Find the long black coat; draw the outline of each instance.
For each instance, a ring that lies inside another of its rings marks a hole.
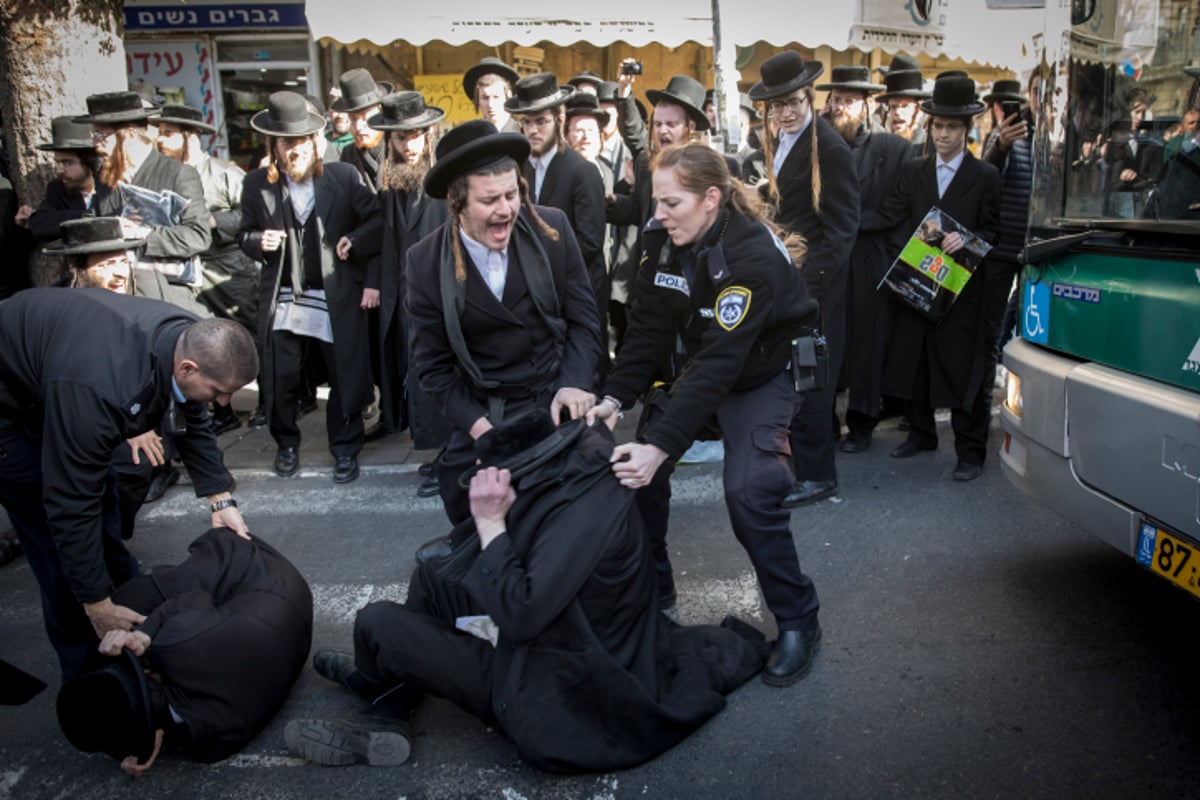
[[[87,207],[81,192],[67,190],[61,179],[57,178],[47,184],[45,196],[28,221],[29,229],[37,241],[46,242],[60,238],[60,226],[63,222],[83,218]]]
[[[984,375],[987,358],[985,351],[984,299],[988,263],[985,259],[939,325],[900,304],[887,356],[882,389],[886,395],[911,399],[920,357],[925,353],[930,377],[930,399],[934,408],[966,408],[976,395]],[[886,229],[899,225],[906,241],[934,205],[989,243],[995,243],[999,226],[999,176],[995,167],[979,160],[968,151],[944,194],[939,200],[936,173],[936,155],[906,162],[893,194],[880,209],[864,218],[864,229]]]
[[[174,347],[181,333],[196,318],[173,306],[159,301],[122,295],[102,289],[64,290],[45,288],[25,290],[0,304],[0,423],[13,423],[41,432],[43,498],[48,524],[70,587],[80,602],[94,602],[110,595],[111,585],[102,554],[102,503],[105,481],[115,452],[128,438],[158,428],[171,400]],[[228,491],[230,484],[211,428],[206,403],[188,402],[180,406],[187,420],[187,431],[172,438],[194,484],[197,497]]]
[[[315,205],[310,222],[318,224],[321,270],[333,332],[333,348],[338,367],[335,378],[343,409],[350,413],[366,408],[374,399],[369,357],[370,351],[367,315],[360,307],[366,276],[365,263],[381,251],[383,223],[378,198],[366,185],[357,170],[347,164],[327,163],[321,176],[314,176]],[[262,379],[270,385],[274,382],[274,358],[268,333],[272,328],[282,273],[289,266],[291,257],[299,257],[298,249],[288,246],[298,235],[293,226],[294,217],[284,178],[270,184],[265,167],[246,174],[242,195],[242,224],[237,238],[245,254],[263,263],[259,299],[260,339],[263,343]],[[289,232],[283,246],[271,254],[262,252],[262,230],[281,229]],[[350,260],[340,261],[334,251],[341,236],[348,236],[353,243]]]
[[[468,350],[484,376],[533,397],[542,391],[568,387],[587,389],[592,386],[601,351],[601,342],[595,301],[576,241],[563,211],[539,206],[538,213],[560,235],[555,242],[538,229],[536,234],[549,259],[549,268],[567,330],[561,358],[556,359],[552,334],[543,319],[536,313],[524,282],[519,280],[514,246],[510,241],[508,278],[502,302],[497,300],[465,251],[466,293],[461,325]],[[413,246],[408,253],[406,308],[413,339],[411,371],[444,412],[451,428],[466,431],[489,410],[487,395],[468,380],[458,364],[447,335],[440,285],[440,273],[443,254],[443,226]]]
[[[416,381],[407,383],[409,334],[405,331],[407,321],[402,309],[405,294],[405,258],[409,248],[448,220],[445,200],[432,198],[420,191],[385,190],[380,193],[383,209],[384,231],[381,267],[379,330],[382,361],[380,405],[383,423],[388,430],[395,431],[411,426],[414,445],[418,449],[431,449],[444,443],[446,432],[441,414],[427,394],[420,391]]]
[[[144,660],[159,674],[170,707],[183,719],[190,736],[183,749],[192,757],[205,762],[215,762],[239,751],[268,723],[283,704],[307,660],[312,638],[313,604],[310,587],[293,565],[260,537],[248,541],[225,529],[211,529],[189,545],[189,558],[178,566],[155,569],[153,575],[133,580],[115,593],[114,602],[127,604],[148,618],[136,628],[152,638]]]
[[[480,553],[463,581],[464,588],[501,631],[490,667],[492,713],[526,762],[556,772],[601,771],[635,766],[674,746],[724,707],[725,696],[761,670],[767,647],[761,636],[745,636],[723,626],[678,627],[659,614],[654,599],[656,579],[648,542],[634,508],[634,493],[620,486],[609,466],[614,440],[605,425],[585,429],[575,447],[515,480],[516,502],[508,514],[509,528]]]
[[[889,290],[877,288],[891,263],[888,231],[860,231],[851,252],[847,316],[846,357],[843,370],[844,384],[849,390],[850,409],[872,417],[879,416],[883,366],[896,309]],[[910,142],[877,127],[861,130],[852,147],[858,179],[863,212],[877,208],[893,190],[893,186],[910,154]]]

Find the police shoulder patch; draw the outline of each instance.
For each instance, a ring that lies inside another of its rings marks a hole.
[[[718,323],[725,331],[733,331],[746,317],[751,303],[752,295],[750,290],[740,286],[729,286],[718,295],[715,306],[715,316]]]

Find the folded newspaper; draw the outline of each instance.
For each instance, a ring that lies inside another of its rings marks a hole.
[[[172,227],[179,224],[184,209],[189,201],[177,193],[170,190],[155,191],[121,182],[119,186],[121,206],[120,216],[144,228]],[[197,287],[202,286],[199,255],[184,259],[151,257],[139,254],[137,264],[152,268],[164,275],[169,282]]]
[[[935,322],[940,322],[948,312],[988,252],[992,247],[937,207],[932,207],[881,281],[879,286],[887,285],[901,301]],[[942,252],[940,246],[946,234],[951,232],[958,232],[963,240],[963,247],[951,256]]]

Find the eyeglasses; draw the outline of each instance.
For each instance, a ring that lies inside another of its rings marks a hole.
[[[110,137],[116,135],[116,130],[105,130],[93,129],[91,132],[91,138],[94,143],[99,143],[104,141]]]
[[[768,102],[767,105],[768,111],[773,115],[777,115],[786,110],[794,114],[799,112],[805,105],[807,101],[805,96],[801,95],[790,99],[782,101],[777,100]]]

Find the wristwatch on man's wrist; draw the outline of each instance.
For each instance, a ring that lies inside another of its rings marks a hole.
[[[232,507],[235,508],[238,506],[237,501],[233,498],[226,498],[213,502],[210,506],[211,513],[216,513],[226,508]]]

